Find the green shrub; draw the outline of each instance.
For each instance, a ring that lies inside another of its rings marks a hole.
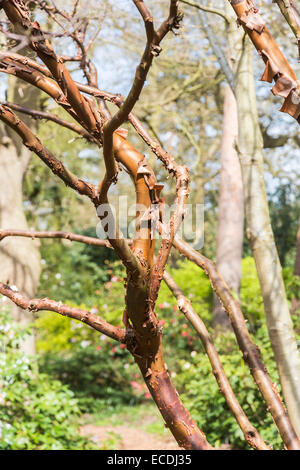
[[[12,322],[7,312],[2,309],[0,313],[0,444],[0,450],[14,449],[36,449],[43,450],[80,449],[87,449],[92,447],[88,440],[79,435],[77,422],[80,410],[76,399],[67,386],[56,380],[52,380],[48,375],[38,372],[36,365],[35,358],[26,355],[18,350],[19,341],[26,332],[20,330],[20,327]]]
[[[173,376],[184,403],[200,427],[205,433],[210,443],[217,447],[225,443],[230,445],[234,449],[249,449],[244,437],[231,412],[223,396],[220,392],[216,381],[212,373],[210,362],[204,353],[193,351],[188,360],[179,360],[177,375],[173,371]],[[235,393],[250,422],[258,429],[266,443],[277,449],[282,449],[283,445],[270,414],[267,411],[263,400],[236,345],[233,333],[219,335],[215,340],[215,345],[217,349],[226,374]],[[279,386],[279,381],[272,354],[267,332],[265,327],[261,327],[257,333],[255,338],[261,349],[264,361],[268,366],[268,371],[273,381]]]
[[[118,344],[78,322],[61,317],[54,313],[42,313],[37,323],[39,328],[39,349],[42,354],[41,369],[53,377],[68,385],[79,399],[81,409],[85,411],[102,411],[104,406],[115,407],[124,404],[134,404],[145,400],[147,396],[140,374],[132,358],[126,350]],[[163,331],[165,359],[168,365],[170,373],[193,416],[206,433],[210,442],[217,446],[227,441],[234,448],[247,448],[244,438],[223,397],[219,391],[208,360],[198,337],[176,306],[176,302],[166,285],[162,283],[156,308]],[[271,418],[242,358],[233,335],[229,334],[217,337],[216,345],[229,380],[242,406],[253,425],[257,427],[265,440],[276,448],[281,448],[282,444]],[[254,339],[261,347],[264,361],[267,365],[273,381],[279,383],[263,315],[263,303],[253,258],[249,257],[242,260],[242,270],[241,301],[243,313],[248,321],[247,325]],[[201,269],[187,261],[178,261],[176,269],[170,269],[171,273],[191,302],[194,308],[204,321],[209,330],[213,333],[212,328],[213,293],[208,279]],[[124,290],[121,282],[112,282],[114,275],[114,266],[107,265],[109,279],[101,288],[96,307],[101,316],[116,324],[120,323],[122,313]],[[295,289],[295,281],[290,271],[285,270],[284,274],[289,296],[293,296]]]
[[[51,376],[68,385],[78,399],[81,410],[85,412],[94,412],[103,407],[104,400],[107,406],[116,406],[124,403],[133,405],[144,399],[146,390],[140,386],[140,390],[137,391],[133,384],[132,379],[141,381],[138,369],[134,362],[132,357],[124,347],[125,346],[114,342],[103,335],[98,335],[98,344],[92,344],[87,341],[83,341],[73,347],[69,353],[63,352],[59,354],[45,354],[41,356],[40,363],[40,368],[45,371]]]

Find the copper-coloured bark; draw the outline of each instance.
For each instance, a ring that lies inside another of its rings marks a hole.
[[[39,299],[29,299],[17,291],[12,289],[7,285],[0,282],[0,293],[8,298],[21,308],[36,312],[44,310],[56,312],[62,315],[85,323],[94,329],[110,337],[111,338],[123,343],[125,342],[125,331],[108,323],[100,317],[86,310],[75,308],[47,298]]]
[[[160,44],[162,40],[169,31],[174,29],[178,29],[182,17],[178,9],[178,0],[171,0],[170,5],[169,16],[156,31],[154,27],[153,19],[143,0],[133,0],[137,8],[143,19],[147,38],[145,48],[139,64],[136,70],[135,76],[130,90],[126,98],[122,101],[119,111],[103,125],[103,151],[106,168],[106,174],[100,186],[99,197],[100,201],[107,203],[107,193],[111,184],[116,181],[117,175],[117,169],[114,161],[114,157],[116,153],[116,147],[115,143],[119,135],[112,135],[128,118],[142,91],[146,78],[154,57],[158,55],[161,50]],[[146,221],[151,219],[151,203],[155,202],[151,193],[154,189],[160,189],[156,185],[156,181],[152,170],[145,164],[144,157],[139,160],[138,176],[136,178],[129,169],[131,176],[135,179],[137,198],[137,204],[145,206],[144,213],[139,215]],[[133,244],[133,250],[138,254],[140,249],[138,245],[142,244],[140,253],[147,262],[151,268],[154,245],[151,239],[150,227],[145,229],[149,233],[145,238],[145,231],[138,225],[136,239]],[[168,248],[163,241],[159,258],[165,260],[164,265],[167,259],[171,245]],[[182,211],[182,196],[184,192],[182,188],[178,198],[181,213]],[[170,224],[171,232],[175,230],[177,219]],[[157,276],[152,279],[152,284],[156,282]],[[185,202],[185,197],[183,197],[183,206]],[[171,234],[171,239],[175,236]],[[179,181],[182,183],[183,178]]]
[[[58,105],[63,107],[81,126],[89,132],[88,126],[76,113],[66,98],[58,84],[46,75],[39,73],[38,68],[32,68],[27,63],[27,59],[25,56],[22,62],[18,57],[18,60],[12,59],[9,56],[0,60],[0,70],[5,73],[12,75],[36,87],[50,96]]]
[[[181,401],[178,394],[171,383],[169,376],[161,360],[162,358],[161,354],[154,356],[153,351],[149,344],[143,346],[147,348],[148,352],[145,364],[145,358],[140,355],[139,343],[136,334],[131,328],[128,328],[125,336],[123,331],[109,324],[95,315],[82,309],[78,309],[67,306],[49,299],[38,299],[30,300],[6,286],[0,283],[0,293],[5,295],[22,308],[30,308],[36,311],[41,310],[50,310],[61,314],[84,322],[93,328],[121,342],[125,342],[135,358],[143,374],[146,383],[152,396],[158,407],[167,425],[177,441],[179,445],[187,449],[209,450],[211,447],[208,443],[203,432],[199,430],[196,424],[191,418]],[[93,245],[103,246],[108,243],[106,241],[64,232],[35,232],[12,230],[2,230],[0,233],[0,240],[8,236],[19,236],[43,238],[62,238]],[[161,346],[161,336],[157,336],[158,341],[157,344],[158,350]],[[144,324],[140,327],[146,329]],[[153,359],[155,364],[150,364]],[[136,288],[137,293],[141,292]]]
[[[270,447],[265,443],[256,429],[252,426],[240,405],[235,395],[227,378],[221,362],[210,335],[204,323],[194,310],[189,300],[184,295],[182,291],[169,273],[165,270],[163,279],[177,300],[177,306],[194,328],[198,334],[204,347],[211,364],[213,373],[219,386],[220,391],[224,396],[227,403],[243,433],[247,441],[251,447],[257,450],[270,450]]]
[[[37,110],[32,109],[10,102],[5,101],[0,104],[4,105],[17,112],[28,115],[37,120],[45,120],[54,122],[61,126],[66,128],[76,133],[80,136],[83,137],[90,142],[95,143],[95,139],[84,129],[83,129],[75,123],[69,122],[54,114],[48,112]]]
[[[179,398],[177,392],[171,383],[167,371],[162,371],[153,377],[149,374],[146,378],[146,383],[150,392],[171,432],[180,446],[187,450],[212,450],[213,448],[209,445],[203,432],[199,430],[194,420],[192,420]]]
[[[255,4],[254,0],[229,0],[240,22],[249,36],[254,45],[264,61],[266,66],[265,70],[260,80],[271,82],[275,80],[275,84],[272,89],[272,94],[281,96],[285,98],[281,111],[289,114],[293,117],[300,123],[299,117],[300,113],[300,88],[295,74],[287,60],[269,31]]]
[[[99,140],[103,137],[106,175],[97,192],[93,192],[93,204],[107,202],[107,191],[111,183],[115,181],[117,172],[114,158],[122,163],[130,173],[136,188],[137,202],[144,202],[149,218],[151,202],[158,201],[161,186],[157,185],[154,173],[145,161],[144,157],[125,139],[123,133],[117,129],[128,116],[139,96],[154,55],[159,52],[159,44],[168,31],[179,28],[180,17],[177,0],[171,0],[169,16],[155,32],[143,0],[135,2],[144,20],[147,38],[147,44],[131,90],[115,117],[111,118],[102,109],[98,115],[91,100],[81,95],[77,84],[73,81],[62,60],[56,55],[51,45],[46,41],[38,24],[31,22],[23,0],[15,0],[11,2],[5,1],[1,4],[10,20],[19,31],[27,34],[31,47],[48,68],[50,75],[30,61],[30,65],[21,61],[17,57],[11,58],[4,57],[1,61],[2,70],[8,73],[12,73],[29,82],[36,86],[41,87],[61,105],[94,137]],[[127,268],[126,321],[127,332],[126,339],[127,345],[139,366],[151,392],[167,422],[166,423],[180,444],[187,448],[209,448],[204,436],[196,427],[183,406],[166,372],[161,345],[161,332],[153,306],[149,302],[151,283],[150,276],[154,245],[150,235],[150,228],[146,227],[147,238],[141,236],[143,228],[137,226],[137,237],[133,243],[133,251],[130,250],[126,241],[118,237],[109,241]],[[178,187],[178,201],[182,213],[186,194]],[[22,128],[22,137],[25,143],[29,132]],[[165,401],[172,398],[172,407]],[[12,127],[17,131],[16,122],[12,122]],[[156,382],[162,383],[158,391]],[[49,161],[48,154],[45,163]]]
[[[239,345],[240,349],[254,379],[266,403],[284,443],[287,449],[292,450],[300,450],[300,443],[291,424],[276,386],[272,383],[265,367],[261,359],[260,350],[250,337],[240,306],[231,294],[230,290],[221,276],[216,269],[215,264],[200,253],[192,249],[188,244],[177,236],[174,241],[174,246],[178,251],[200,267],[207,275],[213,288],[218,296],[228,314]]]

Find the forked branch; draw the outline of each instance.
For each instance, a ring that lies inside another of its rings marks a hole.
[[[212,287],[218,296],[226,311],[229,316],[239,347],[254,379],[266,403],[284,443],[287,449],[292,450],[300,450],[300,443],[291,424],[277,388],[271,381],[266,369],[262,362],[259,348],[253,341],[250,336],[239,304],[233,297],[226,283],[216,268],[215,264],[200,253],[192,249],[188,244],[178,237],[175,237],[174,246],[180,253],[200,267],[208,276]]]
[[[235,395],[227,378],[219,357],[214,345],[211,337],[204,323],[194,310],[189,300],[184,295],[182,291],[169,273],[165,270],[163,278],[165,282],[177,300],[177,306],[191,324],[200,338],[211,364],[213,373],[219,386],[219,388],[243,433],[250,446],[257,450],[270,450],[270,446],[267,446],[256,429],[252,426],[240,405]]]

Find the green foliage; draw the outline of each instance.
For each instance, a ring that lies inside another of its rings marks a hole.
[[[286,183],[280,185],[274,193],[273,193],[269,203],[272,227],[281,264],[284,266],[294,263],[294,255],[299,217],[300,200],[294,198],[295,191],[291,183]]]
[[[243,313],[246,318],[250,322],[252,327],[257,326],[264,317],[264,310],[263,301],[260,289],[260,286],[257,274],[255,265],[254,258],[250,257],[242,258],[242,270],[241,289],[240,293],[241,301],[241,306]]]
[[[295,299],[300,299],[300,276],[294,275],[292,266],[286,266],[283,270],[283,276],[286,289],[287,298],[291,306],[292,306],[291,300]],[[292,313],[292,318],[297,339],[300,340],[300,309],[299,307]]]
[[[132,358],[124,348],[82,324],[50,312],[41,314],[37,322],[39,335],[38,349],[42,354],[40,365],[41,369],[54,378],[58,379],[69,386],[79,400],[80,408],[84,411],[103,414],[105,409],[115,409],[128,404],[134,405],[147,400],[147,391],[141,379],[140,374]],[[217,446],[227,442],[234,448],[247,448],[245,441],[220,392],[211,371],[211,367],[199,339],[176,306],[176,302],[166,285],[162,283],[156,308],[163,329],[165,358],[171,374],[187,406],[212,443]],[[233,334],[217,336],[216,345],[226,372],[242,406],[251,421],[259,430],[267,442],[278,448],[282,446],[281,441],[261,398],[237,347]],[[249,328],[262,349],[264,360],[274,381],[278,382],[267,331],[264,325],[263,304],[253,258],[249,257],[242,260],[242,275],[241,296],[242,308],[248,321]],[[195,309],[212,333],[212,319],[213,293],[207,276],[196,266],[186,261],[179,260],[176,267],[169,271],[191,301]],[[124,290],[122,282],[115,282],[114,276],[121,279],[124,274],[117,262],[107,262],[106,267],[107,280],[103,283],[93,305],[101,316],[117,324],[121,321],[124,302]],[[293,284],[290,271],[286,271],[286,282]],[[78,305],[85,308],[81,301]]]
[[[199,313],[204,321],[210,321],[211,319],[212,290],[208,278],[202,270],[194,264],[187,261],[182,261],[178,261],[176,269],[169,270],[170,272],[185,294],[191,301],[195,310]],[[161,319],[165,317],[164,313],[168,311],[170,317],[172,315],[171,311],[166,309],[176,306],[176,302],[173,295],[163,281],[162,283],[157,304],[159,308],[159,315]],[[160,308],[160,307],[164,306],[164,309]]]
[[[205,433],[209,442],[213,445],[218,447],[225,443],[229,444],[233,449],[249,449],[241,431],[228,407],[223,395],[219,391],[217,383],[212,373],[210,362],[205,354],[193,351],[188,360],[179,360],[179,370],[174,378],[184,403],[200,427]],[[283,445],[271,417],[267,412],[266,407],[250,375],[248,367],[244,362],[235,341],[233,334],[229,333],[225,335],[219,335],[214,342],[219,353],[221,361],[231,385],[242,407],[252,424],[258,429],[266,443],[272,445],[274,449],[282,449]],[[265,327],[261,327],[257,334],[255,339],[261,347],[263,358],[268,367],[272,380],[278,384],[279,382],[272,355],[267,332]]]
[[[41,253],[43,261],[43,270],[40,283],[39,291],[39,295],[43,296],[45,295],[66,302],[79,305],[84,301],[89,308],[93,306],[100,307],[106,304],[103,294],[108,291],[106,284],[111,278],[116,279],[120,270],[120,263],[112,263],[117,258],[112,250],[108,250],[102,247],[90,247],[84,244],[76,243],[44,240],[42,244]]]
[[[186,322],[182,314],[177,310],[176,301],[166,285],[162,283],[157,304],[157,310],[159,317],[162,321],[164,329],[164,342],[166,349],[166,353],[173,357],[174,348],[179,351],[190,351],[194,349],[195,340],[197,345],[198,340],[197,336],[191,328]],[[187,261],[179,261],[176,269],[170,270],[172,275],[187,297],[192,303],[195,310],[200,316],[208,328],[212,327],[213,293],[209,280],[205,273],[197,266]],[[241,301],[242,309],[246,319],[249,321],[249,328],[254,331],[260,326],[264,319],[263,301],[262,298],[254,261],[253,257],[247,257],[242,260]]]
[[[79,344],[74,346],[70,353],[52,354],[46,354],[41,357],[40,364],[40,368],[52,377],[61,381],[69,386],[79,400],[79,404],[82,411],[96,411],[98,408],[103,409],[103,402],[105,399],[105,406],[115,406],[120,403],[135,404],[145,397],[146,389],[140,388],[137,393],[132,381],[132,377],[139,376],[137,367],[134,363],[132,358],[124,347],[108,339],[103,335],[98,335],[98,339],[93,345],[91,341],[83,341]]]
[[[68,387],[56,380],[52,380],[48,375],[38,372],[35,359],[26,355],[18,350],[19,341],[27,333],[20,330],[19,326],[13,323],[6,312],[0,311],[0,419],[0,449],[4,450],[11,449],[16,450],[37,449],[41,450],[86,449],[93,448],[88,440],[78,435],[77,423],[79,412],[78,402]]]
[[[291,300],[295,298],[300,298],[300,277],[296,275],[294,275],[292,266],[288,266],[284,268],[283,269],[283,276],[288,300]]]

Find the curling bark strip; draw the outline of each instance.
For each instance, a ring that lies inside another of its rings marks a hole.
[[[292,450],[300,450],[300,444],[283,404],[277,388],[271,381],[266,369],[262,362],[259,348],[250,337],[242,312],[238,303],[233,297],[228,287],[222,277],[218,272],[213,262],[198,252],[192,249],[188,244],[178,237],[175,237],[174,246],[178,251],[201,268],[208,276],[213,289],[214,289],[229,316],[240,349],[254,379],[266,403],[284,443],[287,449]]]
[[[280,110],[290,115],[300,123],[300,87],[295,74],[279,47],[266,26],[265,21],[259,13],[253,0],[228,0],[231,4],[237,16],[239,22],[243,27],[249,36],[252,42],[264,61],[266,66],[263,74],[260,80],[272,83],[273,79],[275,83],[271,91],[274,95],[278,95],[284,98],[284,102]]]

